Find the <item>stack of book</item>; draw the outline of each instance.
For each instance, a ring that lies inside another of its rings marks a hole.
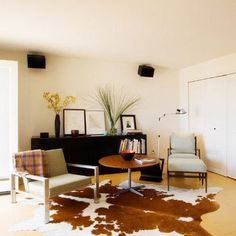
[[[142,154],[146,154],[146,146],[145,141],[146,143],[145,139],[142,139],[142,138],[138,140],[139,139],[133,139],[133,140],[125,138],[126,139],[121,140],[120,146],[119,148],[119,152],[121,152],[121,151],[126,149],[135,151],[135,153]]]

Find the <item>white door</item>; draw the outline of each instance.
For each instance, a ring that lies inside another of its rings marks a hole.
[[[204,129],[203,133],[204,137],[205,155],[207,165],[209,170],[226,176],[227,156],[226,139],[227,135],[226,124],[226,113],[227,109],[226,104],[226,91],[227,79],[223,77],[220,78],[205,80],[206,91],[205,89],[204,115]]]
[[[4,179],[9,178],[10,174],[10,170],[12,159],[11,160],[12,153],[18,150],[18,105],[17,107],[18,101],[18,94],[17,71],[17,62],[0,60],[0,115],[1,119],[0,126],[0,170],[0,180]],[[1,185],[0,188],[1,191]]]
[[[200,147],[202,151],[204,158],[209,170],[223,175],[226,175],[226,131],[226,82],[225,78],[219,78],[215,79],[211,79],[193,82],[189,84],[189,126],[190,130],[196,133],[201,137],[201,143]]]

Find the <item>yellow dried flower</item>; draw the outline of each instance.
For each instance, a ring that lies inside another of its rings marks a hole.
[[[48,108],[51,109],[52,109],[57,113],[59,113],[62,109],[63,108],[67,106],[72,103],[75,103],[76,99],[76,97],[72,96],[66,96],[63,102],[61,104],[61,99],[58,93],[52,94],[49,92],[44,92],[43,94],[43,98],[45,98],[49,104],[48,103]]]

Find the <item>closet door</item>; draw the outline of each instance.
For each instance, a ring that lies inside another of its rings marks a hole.
[[[232,178],[236,179],[236,75],[232,75],[228,80],[227,93],[227,115],[228,119],[227,128],[228,151],[227,162],[227,175]]]
[[[222,78],[217,78],[215,79],[211,79],[199,81],[194,82],[189,84],[189,129],[197,134],[201,137],[200,142],[200,147],[202,151],[204,160],[208,166],[208,170],[224,175],[226,175],[226,107],[226,80]]]
[[[224,175],[227,175],[226,169],[227,162],[226,133],[226,110],[227,112],[226,103],[226,91],[227,79],[223,77],[219,78],[205,80],[206,91],[205,89],[204,108],[204,128],[203,133],[204,139],[205,153],[206,163],[208,167],[208,170]]]

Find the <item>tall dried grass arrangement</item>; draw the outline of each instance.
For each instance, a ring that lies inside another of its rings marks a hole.
[[[110,133],[113,134],[117,132],[116,125],[117,122],[122,114],[130,108],[136,105],[137,103],[140,99],[139,97],[127,97],[127,96],[124,92],[124,90],[120,89],[117,91],[113,88],[109,86],[105,86],[104,88],[101,87],[97,89],[96,99],[98,102],[103,108],[107,117],[110,122]]]

